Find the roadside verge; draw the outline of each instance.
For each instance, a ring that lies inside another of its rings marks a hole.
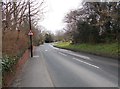
[[[86,53],[95,55],[111,58],[118,59],[118,52],[117,54],[118,50],[117,47],[117,43],[113,44],[111,44],[105,45],[107,44],[103,45],[104,44],[100,45],[101,44],[96,45],[84,44],[80,44],[74,45],[67,42],[62,42],[64,43],[57,43],[52,46],[63,49],[71,50],[72,51]]]

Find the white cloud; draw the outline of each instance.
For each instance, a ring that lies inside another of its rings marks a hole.
[[[55,31],[63,28],[64,26],[63,22],[62,21],[66,13],[70,11],[71,9],[75,9],[79,7],[77,6],[81,6],[81,4],[82,0],[46,0],[46,3],[48,7],[46,8],[48,8],[48,12],[46,13],[44,21],[40,23],[44,26],[44,27],[50,31],[55,32]]]

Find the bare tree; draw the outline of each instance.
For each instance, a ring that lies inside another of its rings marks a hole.
[[[5,0],[7,1],[3,2],[2,7],[2,11],[3,15],[2,20],[3,18],[3,32],[7,32],[7,30],[21,30],[20,28],[22,24],[23,26],[24,19],[27,19],[28,21],[28,4],[29,0],[25,1],[27,0],[18,1],[16,0],[16,2],[13,1],[15,0]],[[42,16],[44,12],[43,13],[44,5],[43,7],[44,1],[45,0],[42,0],[38,2],[36,1],[32,1],[30,2],[31,10],[31,19],[33,26],[36,26],[38,21],[41,20]]]

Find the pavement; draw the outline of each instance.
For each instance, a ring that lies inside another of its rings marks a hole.
[[[12,87],[118,87],[118,60],[110,58],[107,58],[99,56],[84,53],[80,53],[62,49],[56,48],[51,45],[53,44],[49,44],[47,43],[45,44],[35,48],[34,57],[29,59],[24,66],[20,74],[21,75],[18,75],[16,79],[11,86]]]
[[[46,66],[45,62],[43,58],[43,56],[39,50],[40,50],[38,46],[36,49],[35,47],[35,50],[33,58],[31,58],[27,61],[22,69],[20,74],[16,77],[15,81],[12,83],[11,87],[53,87],[53,84],[51,80],[48,72]]]

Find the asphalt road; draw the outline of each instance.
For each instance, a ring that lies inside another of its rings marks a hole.
[[[35,49],[34,57],[28,61],[25,65],[21,74],[15,81],[12,86],[27,87],[118,87],[118,61],[114,59],[97,56],[89,54],[81,53],[74,52],[62,49],[56,48],[51,45],[52,44],[45,44],[40,46]]]

